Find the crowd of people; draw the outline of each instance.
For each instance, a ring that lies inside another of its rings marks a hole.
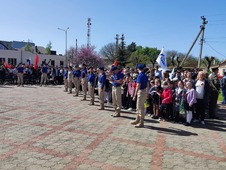
[[[158,67],[154,68],[147,68],[142,64],[138,64],[137,69],[131,69],[127,67],[123,69],[113,65],[110,69],[106,69],[102,66],[96,69],[92,67],[87,68],[85,64],[81,66],[77,65],[74,67],[65,67],[64,76],[64,82],[65,92],[72,94],[73,85],[75,88],[75,96],[78,96],[81,83],[83,95],[82,101],[86,100],[87,92],[87,88],[91,99],[89,105],[94,105],[95,90],[98,95],[100,106],[99,110],[103,110],[105,105],[111,103],[115,111],[112,115],[114,117],[120,117],[121,108],[129,111],[136,110],[136,119],[130,123],[136,127],[144,127],[144,117],[147,115],[154,119],[166,121],[183,122],[186,126],[190,126],[192,122],[199,122],[204,125],[205,123],[205,117],[207,116],[213,119],[217,118],[216,113],[218,96],[221,89],[223,93],[224,99],[223,104],[225,104],[225,98],[224,94],[226,89],[226,72],[221,81],[218,77],[218,67],[212,68],[212,73],[210,74],[202,70],[193,69],[189,70],[184,70],[181,68],[174,72],[170,73],[166,71],[160,71]],[[206,110],[208,114],[206,115]]]
[[[49,84],[53,84],[58,85],[63,84],[63,72],[64,70],[62,66],[60,67],[49,66],[48,64],[44,63],[39,67],[36,70],[33,65],[26,65],[21,63],[16,66],[10,65],[10,67],[6,67],[5,65],[1,65],[0,68],[0,84],[8,84],[13,85],[17,84],[18,86],[22,86],[25,84]]]
[[[128,111],[136,111],[136,119],[130,123],[136,127],[144,127],[144,119],[145,115],[149,116],[153,119],[164,121],[183,122],[186,126],[190,126],[194,122],[199,122],[204,125],[206,115],[210,118],[217,118],[216,114],[218,97],[220,90],[222,90],[223,98],[222,104],[226,104],[226,72],[221,80],[218,77],[218,68],[216,67],[212,68],[212,73],[210,74],[202,70],[194,69],[185,70],[181,68],[171,72],[159,70],[158,66],[155,68],[147,68],[142,64],[138,64],[135,70],[128,67],[124,68],[112,65],[110,69],[107,69],[102,66],[95,68],[86,66],[86,64],[72,66],[61,68],[48,66],[48,65],[44,63],[36,70],[31,66],[26,66],[22,64],[11,68],[5,68],[1,65],[0,74],[3,83],[5,80],[4,74],[8,73],[11,77],[12,83],[17,83],[18,86],[24,86],[24,77],[27,76],[31,79],[35,78],[40,86],[45,85],[51,82],[54,84],[64,84],[64,91],[67,92],[75,97],[79,96],[79,92],[82,91],[83,96],[82,101],[87,100],[87,94],[90,95],[90,106],[94,105],[95,97],[98,95],[100,105],[99,110],[104,110],[106,105],[112,105],[114,109],[113,117],[120,117],[121,110],[124,109]]]

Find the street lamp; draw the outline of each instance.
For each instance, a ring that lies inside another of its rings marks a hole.
[[[59,28],[57,29],[65,32],[65,48],[66,62],[66,67],[68,63],[67,50],[67,32],[69,28],[68,26],[67,29],[63,29]]]

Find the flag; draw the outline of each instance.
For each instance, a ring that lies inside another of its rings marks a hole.
[[[37,70],[38,70],[38,66],[39,58],[37,53],[36,56],[34,63],[34,69]]]
[[[175,67],[174,67],[170,74],[170,80],[172,80],[174,78],[175,74]]]
[[[4,61],[3,60],[3,64],[6,68],[11,69],[12,67],[12,65],[8,64]]]
[[[113,64],[115,66],[119,65],[118,64],[118,62],[116,58]]]
[[[163,47],[156,61],[163,70],[167,70],[167,62],[165,52],[164,47]]]

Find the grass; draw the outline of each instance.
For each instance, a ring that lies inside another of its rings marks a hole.
[[[220,92],[218,98],[218,102],[222,102],[223,100],[222,92]]]

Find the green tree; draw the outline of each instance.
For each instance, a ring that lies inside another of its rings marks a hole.
[[[128,55],[126,47],[124,42],[121,42],[119,48],[116,53],[116,58],[118,61],[119,66],[124,67],[126,66],[127,62]]]
[[[144,51],[144,55],[148,58],[148,65],[150,61],[152,65],[152,66],[153,68],[156,62],[156,60],[159,54],[160,54],[160,50],[159,50],[156,48],[145,47],[143,50]]]
[[[136,47],[137,47],[135,42],[132,42],[131,44],[127,46],[127,55],[129,56],[134,52],[136,51]]]
[[[45,51],[46,49],[46,54],[50,55],[51,54],[52,44],[50,40],[49,43],[47,45]]]
[[[137,46],[136,49],[136,51],[135,51],[129,56],[127,60],[128,66],[132,67],[136,67],[138,63],[140,63],[147,64],[148,60],[148,57],[144,54],[144,50],[142,46]]]
[[[30,40],[28,40],[28,41],[24,48],[25,51],[30,51],[28,52],[34,53],[34,49],[32,49],[32,47],[30,43]]]

